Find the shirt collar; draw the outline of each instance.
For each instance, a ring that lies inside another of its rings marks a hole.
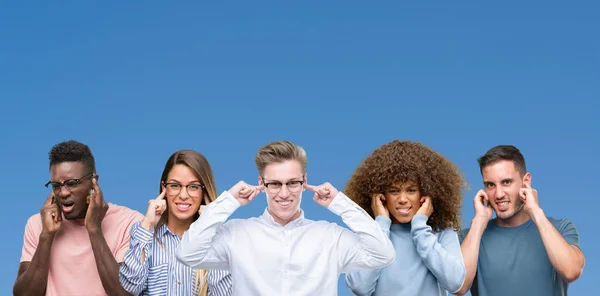
[[[175,234],[170,231],[166,224],[162,224],[157,230],[156,234],[157,238],[161,238],[168,234],[169,234],[172,236],[176,236]]]

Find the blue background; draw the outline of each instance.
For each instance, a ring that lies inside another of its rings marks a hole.
[[[17,273],[26,218],[39,211],[49,190],[42,186],[49,178],[47,153],[54,144],[72,138],[92,147],[106,200],[144,212],[148,199],[155,198],[164,161],[176,150],[190,148],[204,153],[214,168],[219,192],[227,189],[240,179],[256,183],[257,174],[253,159],[258,148],[272,140],[287,139],[304,146],[309,156],[308,179],[313,185],[328,181],[341,189],[360,162],[377,147],[394,139],[419,141],[444,154],[462,169],[471,187],[464,195],[463,222],[468,225],[473,216],[472,196],[482,186],[476,158],[496,144],[514,144],[523,151],[546,215],[571,219],[578,228],[587,263],[582,277],[570,286],[570,295],[592,295],[599,275],[596,226],[598,158],[598,108],[600,68],[599,7],[596,1],[499,1],[495,3],[463,2],[267,1],[181,3],[158,1],[115,3],[84,1],[5,1],[0,4],[0,123],[2,134],[0,177],[6,206],[1,222],[6,228],[1,248],[0,295],[9,295]],[[302,205],[308,218],[341,222],[340,218],[306,198]],[[235,217],[258,216],[265,208],[264,194],[235,213]],[[350,295],[341,280],[339,295]]]

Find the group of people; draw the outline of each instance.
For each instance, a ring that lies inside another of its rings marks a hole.
[[[13,290],[14,295],[267,295],[337,295],[339,274],[345,274],[346,286],[356,295],[462,295],[470,291],[474,295],[566,295],[569,284],[581,276],[585,263],[577,230],[569,220],[547,217],[541,207],[523,156],[515,146],[496,145],[478,159],[483,185],[473,199],[475,214],[469,228],[460,230],[460,211],[465,181],[459,169],[443,155],[420,143],[394,140],[379,147],[363,160],[342,191],[327,182],[316,186],[308,182],[306,153],[302,147],[288,141],[271,142],[260,148],[255,158],[259,178],[254,182],[241,181],[219,195],[209,161],[200,153],[192,150],[177,151],[168,158],[160,178],[158,196],[150,200],[145,214],[106,201],[101,189],[93,155],[88,146],[75,140],[55,144],[49,153],[50,191],[39,213],[28,218],[18,274]],[[306,218],[300,204],[307,189],[315,202],[341,217],[347,228],[328,221],[314,221]],[[253,201],[263,191],[268,205],[261,216],[244,219],[229,219],[237,209]]]

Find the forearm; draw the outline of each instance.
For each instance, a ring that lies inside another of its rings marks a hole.
[[[122,286],[125,290],[134,295],[138,295],[145,289],[148,275],[149,264],[148,263],[148,257],[152,255],[152,243],[154,239],[153,232],[137,223],[132,226],[130,243],[130,247],[125,254],[123,262],[119,269],[119,279]]]
[[[428,217],[424,215],[415,215],[411,222],[411,232],[415,246],[420,257],[429,270],[436,278],[442,287],[452,293],[458,291],[462,286],[466,275],[466,271],[464,263],[462,259],[460,246],[456,232],[448,230],[441,233],[440,242],[430,226],[426,224]]]
[[[477,270],[479,251],[481,238],[489,220],[474,218],[472,221],[470,229],[467,235],[461,245],[461,251],[465,265],[466,271],[465,279],[461,288],[454,294],[461,295],[466,294],[472,286]]]
[[[54,235],[49,235],[41,234],[40,236],[38,245],[35,253],[27,269],[23,273],[19,275],[15,283],[13,290],[13,295],[44,295],[46,289],[48,277],[51,250],[54,238]]]
[[[184,234],[176,252],[176,258],[185,265],[193,268],[210,269],[225,269],[227,265],[226,257],[227,251],[223,243],[218,236],[218,230],[240,205],[239,203],[232,195],[225,191],[216,200],[211,203],[204,209],[202,214],[190,227]]]
[[[533,212],[531,216],[538,229],[547,253],[553,267],[562,278],[568,282],[571,282],[577,279],[581,274],[585,263],[585,259],[581,251],[576,247],[567,242],[547,218],[541,208],[539,208]]]
[[[114,257],[111,250],[108,246],[101,230],[99,229],[96,231],[88,231],[93,252],[97,268],[103,287],[108,295],[129,295],[122,287],[119,280],[119,266]]]
[[[340,216],[344,222],[359,238],[358,258],[363,257],[358,261],[363,262],[363,268],[371,269],[382,268],[391,264],[395,259],[396,253],[387,233],[380,228],[382,227],[359,206],[341,192],[339,192],[329,206],[329,210]]]

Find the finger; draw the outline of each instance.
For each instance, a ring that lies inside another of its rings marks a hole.
[[[92,180],[93,184],[94,194],[93,193],[94,199],[95,201],[99,203],[99,205],[103,205],[104,203],[102,193],[97,182],[96,178],[93,178]]]
[[[163,189],[159,195],[156,199],[157,200],[162,200],[164,199],[166,194],[166,190]]]
[[[524,187],[527,188],[531,189],[532,188],[530,184],[528,182],[524,182]]]
[[[47,206],[54,203],[54,197],[53,193],[50,193],[44,203],[44,206]]]
[[[250,200],[254,199],[257,195],[261,193],[260,186],[253,186],[252,189],[253,190],[251,194]]]
[[[305,188],[311,191],[316,192],[317,192],[318,187],[313,185],[310,185],[306,183],[304,184],[304,188]]]
[[[524,201],[526,199],[528,194],[526,193],[528,193],[526,188],[522,188],[521,190],[520,188],[519,195]]]
[[[257,188],[257,190],[262,192],[263,190],[264,192],[264,187],[265,189],[264,185],[263,185],[254,186]]]
[[[381,198],[380,193],[374,193],[372,194],[371,195],[371,201],[372,205],[376,205],[380,202],[382,201]]]
[[[330,189],[323,186],[318,186],[316,189],[318,190],[316,191],[320,196],[321,197],[327,197],[330,193]]]

